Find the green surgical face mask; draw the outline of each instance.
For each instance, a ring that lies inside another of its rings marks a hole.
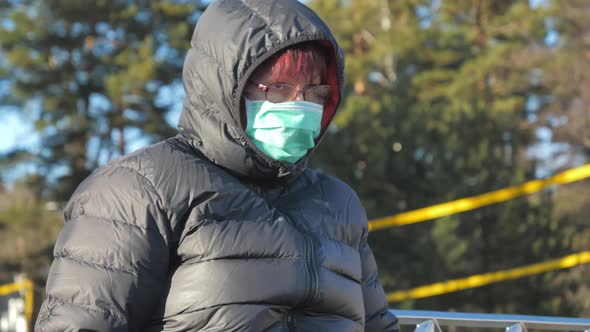
[[[320,134],[323,109],[322,105],[304,101],[293,101],[278,103],[273,103],[263,100],[250,101],[246,99],[247,126],[246,133],[259,150],[272,159],[290,163],[295,163],[306,154],[308,150],[316,146],[314,141]]]

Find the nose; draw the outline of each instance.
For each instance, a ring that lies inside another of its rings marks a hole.
[[[294,95],[295,99],[293,100],[300,101],[304,101],[304,92],[302,91],[295,91]]]

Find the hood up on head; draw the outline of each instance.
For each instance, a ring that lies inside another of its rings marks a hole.
[[[246,82],[255,69],[267,59],[290,46],[305,42],[316,41],[328,50],[328,82],[335,90],[330,101],[325,104],[321,133],[317,143],[321,140],[340,103],[343,90],[344,55],[326,24],[310,9],[296,0],[218,0],[210,4],[197,23],[183,69],[183,82],[186,94],[179,125],[182,134],[195,149],[209,160],[246,181],[269,183],[279,183],[291,180],[305,170],[312,149],[295,164],[291,164],[272,160],[257,149],[246,134],[240,123],[240,111],[242,95]]]

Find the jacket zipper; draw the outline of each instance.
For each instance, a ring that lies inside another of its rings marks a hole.
[[[319,278],[315,262],[315,245],[311,236],[298,227],[292,219],[288,216],[284,215],[286,219],[293,227],[296,230],[302,234],[304,238],[305,248],[305,257],[306,265],[308,269],[309,273],[309,277],[310,290],[308,295],[303,303],[313,303],[316,299],[317,295],[319,292],[318,280]]]
[[[310,293],[308,302],[313,303],[319,290],[318,283],[318,279],[319,279],[315,264],[315,248],[314,243],[311,237],[307,234],[303,233],[307,243],[306,248],[306,262],[309,268],[311,278],[310,285]]]
[[[296,328],[294,320],[294,313],[292,312],[288,312],[286,315],[287,328],[289,332],[296,332]]]

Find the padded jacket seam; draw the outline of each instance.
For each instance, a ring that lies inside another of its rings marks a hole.
[[[167,206],[166,202],[161,194],[151,180],[145,175],[140,172],[136,169],[132,167],[125,165],[120,164],[112,167],[115,169],[118,167],[131,170],[133,172],[143,178],[154,192],[156,196],[162,207],[162,210],[156,206],[156,209],[160,212],[165,215],[169,222],[170,216],[168,212],[165,207]],[[169,239],[166,234],[162,234],[158,229],[158,232],[164,240],[167,247]],[[165,227],[170,227],[170,225],[166,223]]]
[[[117,320],[126,324],[127,323],[127,319],[118,314],[111,309],[107,308],[103,308],[87,304],[76,303],[72,301],[64,301],[53,295],[48,295],[47,298],[48,300],[56,302],[58,305],[63,305],[67,304],[82,308],[94,312],[99,313],[104,315],[105,314]],[[52,309],[58,306],[53,306],[50,310],[54,310]],[[46,320],[52,315],[48,315],[48,317],[44,320]]]
[[[371,284],[375,283],[377,280],[377,273],[373,273],[372,275],[364,280],[362,280],[361,285],[363,288],[367,287]]]
[[[298,256],[291,256],[269,257],[253,257],[246,256],[242,257],[222,257],[199,260],[195,258],[187,260],[182,262],[182,264],[191,265],[221,260],[228,260],[232,261],[237,260],[271,260],[294,259],[298,259],[302,257]]]
[[[128,169],[132,171],[136,174],[138,175],[145,180],[154,191],[157,196],[158,200],[164,205],[164,201],[160,193],[150,179],[148,179],[146,175],[143,174],[136,169],[130,166],[119,164],[117,165],[113,165],[113,169],[120,168]]]
[[[83,216],[99,220],[100,221],[105,223],[118,224],[131,227],[150,232],[154,232],[156,231],[159,235],[159,231],[155,230],[153,228],[141,226],[127,222],[117,219],[113,218],[97,216],[98,215],[89,214],[84,211],[85,212],[81,213],[79,217]]]
[[[98,267],[107,270],[126,273],[137,277],[139,275],[133,271],[107,265],[95,262],[92,262],[75,257],[67,253],[67,251],[64,251],[53,256],[56,259],[64,259],[73,261],[83,265],[88,265],[94,267]]]

